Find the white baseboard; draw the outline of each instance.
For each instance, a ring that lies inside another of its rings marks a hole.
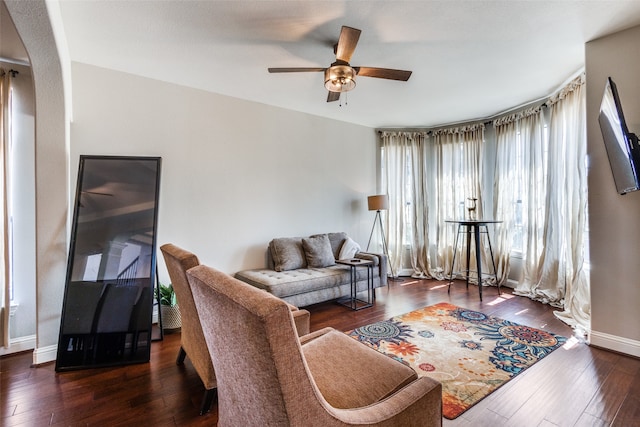
[[[636,357],[640,357],[640,341],[630,339],[595,331],[591,331],[590,336],[590,344],[594,346],[630,355]]]
[[[516,281],[511,279],[507,279],[501,286],[503,287],[507,287],[513,289],[517,288],[518,282]],[[411,269],[402,269],[396,273],[400,277],[409,277],[413,274],[413,270]],[[155,317],[154,319],[154,323],[156,323]]]
[[[406,277],[410,276],[413,274],[413,270],[408,268],[404,269],[400,269],[399,271],[395,272],[398,276],[403,277],[403,276]],[[388,273],[391,274],[391,273],[388,269]]]
[[[57,344],[44,347],[36,348],[33,353],[33,365],[38,365],[56,360],[57,354]]]
[[[24,351],[33,350],[36,344],[36,335],[30,335],[28,336],[20,337],[10,340],[10,344],[9,348],[0,347],[0,356],[5,355],[16,353]]]

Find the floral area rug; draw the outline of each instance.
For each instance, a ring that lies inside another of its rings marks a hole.
[[[411,367],[421,376],[428,376],[441,382],[443,389],[443,416],[453,420],[495,390],[566,342],[566,338],[551,333],[455,306],[448,303],[440,303],[422,309],[348,331],[348,335],[393,358]]]

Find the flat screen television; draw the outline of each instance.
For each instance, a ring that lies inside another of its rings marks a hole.
[[[639,175],[640,159],[640,148],[638,144],[638,137],[633,133],[629,132],[625,121],[617,88],[613,80],[609,77],[606,84],[599,115],[599,122],[613,176],[617,192],[622,195],[640,189]]]

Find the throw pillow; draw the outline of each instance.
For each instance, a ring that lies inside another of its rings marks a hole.
[[[348,236],[345,232],[331,232],[326,234],[329,239],[335,259],[339,259],[339,252],[342,245]]]
[[[358,243],[349,237],[347,237],[343,244],[339,254],[339,259],[343,260],[353,258],[361,249]]]
[[[326,267],[335,264],[335,259],[328,236],[325,234],[317,235],[302,239],[302,244],[305,254],[308,266],[318,268]]]
[[[279,238],[271,240],[270,244],[271,254],[274,261],[274,268],[277,272],[302,268],[306,267],[306,260],[301,238]]]

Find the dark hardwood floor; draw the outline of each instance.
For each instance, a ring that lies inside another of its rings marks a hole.
[[[52,363],[34,368],[30,366],[32,358],[30,352],[0,358],[0,424],[4,426],[85,426],[89,425],[110,426],[123,425],[186,426],[215,425],[217,421],[217,405],[206,416],[198,416],[198,409],[204,389],[188,358],[184,366],[176,366],[175,360],[179,346],[180,334],[168,334],[163,341],[152,344],[151,363],[115,368],[93,369],[56,374]],[[502,387],[455,420],[444,420],[444,426],[640,426],[640,360],[576,343],[573,347],[559,349]],[[343,331],[443,301],[570,337],[572,330],[555,318],[551,307],[505,292],[498,298],[496,288],[484,288],[484,302],[479,302],[477,288],[472,285],[467,292],[463,282],[456,283],[448,296],[446,283],[405,278],[402,282],[391,282],[389,289],[379,289],[374,307],[355,312],[331,302],[310,306],[312,331],[329,325]]]

